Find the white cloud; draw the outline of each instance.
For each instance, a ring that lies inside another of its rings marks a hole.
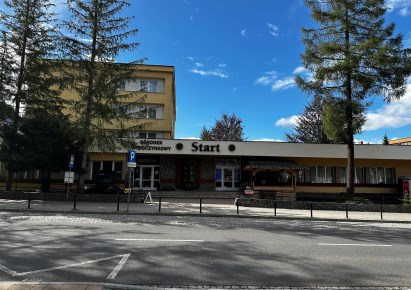
[[[388,10],[389,11],[399,10],[399,14],[402,16],[408,16],[410,13],[409,9],[411,6],[411,0],[388,0],[386,3]]]
[[[242,29],[244,30],[240,30],[242,31],[240,32],[242,36],[246,37],[247,36],[246,32],[247,33],[246,29]]]
[[[269,32],[272,36],[277,37],[279,36],[279,28],[277,26],[270,23],[267,23],[267,25],[269,28]]]
[[[198,137],[180,137],[182,138],[177,138],[179,139],[194,140],[200,140],[200,138]]]
[[[296,68],[295,68],[293,72],[293,74],[307,73],[308,71],[308,69],[304,68],[306,67],[300,66]]]
[[[255,82],[255,84],[265,85],[269,85],[273,83],[277,79],[278,75],[279,74],[275,71],[269,71],[271,72],[267,72],[265,76],[259,77]]]
[[[408,84],[406,93],[400,100],[389,103],[384,105],[380,108],[373,112],[368,112],[366,115],[367,120],[364,126],[364,130],[371,131],[386,128],[398,128],[406,126],[411,124],[411,84]]]
[[[278,139],[262,138],[260,139],[256,139],[251,141],[262,142],[285,142],[282,140]]]
[[[404,17],[409,15],[410,13],[409,8],[407,7],[405,7],[401,9],[399,13],[401,16],[405,16]]]
[[[193,62],[193,68],[189,69],[190,72],[203,76],[213,76],[223,78],[228,78],[229,74],[223,69],[225,69],[227,65],[225,63],[221,62],[213,67],[209,68],[211,65],[204,64],[204,63],[199,61],[198,62],[199,58],[192,57],[188,57],[189,60]],[[213,57],[207,57],[207,62],[211,61]]]
[[[297,125],[297,122],[300,116],[298,115],[293,115],[293,116],[286,118],[282,118],[276,121],[275,123],[276,127],[291,127]]]
[[[278,73],[275,71],[272,71],[265,73],[265,75],[258,78],[255,82],[255,84],[269,86],[271,86],[272,90],[274,91],[287,89],[292,87],[296,85],[295,84],[294,76],[290,75],[291,76],[286,76],[280,79],[278,77]],[[298,66],[300,67],[295,68],[292,73],[293,75],[298,74],[305,74],[309,76],[310,75],[309,70],[306,69],[302,66]]]
[[[189,70],[189,71],[195,74],[198,74],[202,76],[215,76],[223,78],[227,78],[229,77],[228,74],[225,73],[217,70],[207,70],[209,71],[194,69]]]
[[[292,77],[287,77],[287,78],[279,80],[277,80],[273,83],[271,87],[273,91],[282,90],[290,88],[294,86],[295,84],[294,78]]]

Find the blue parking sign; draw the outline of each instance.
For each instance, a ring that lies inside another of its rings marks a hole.
[[[136,159],[136,154],[135,150],[129,150],[127,160],[127,167],[130,168],[135,168],[137,166]]]
[[[135,163],[136,161],[136,151],[134,150],[129,150],[128,155],[128,162],[130,162]]]

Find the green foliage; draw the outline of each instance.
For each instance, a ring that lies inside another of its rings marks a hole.
[[[389,145],[389,140],[386,134],[385,133],[383,139],[382,144],[385,145]]]
[[[361,133],[361,129],[364,124],[366,120],[364,114],[364,106],[359,102],[354,100],[348,101],[343,99],[333,98],[329,98],[326,102],[323,114],[324,130],[327,136],[336,143],[341,143],[346,144],[350,141],[350,136],[352,133],[357,134]],[[347,115],[351,111],[354,118],[350,119]],[[349,121],[351,125],[348,124]]]
[[[2,126],[0,134],[4,142],[0,160],[6,163],[9,170],[7,181],[7,189],[10,190],[14,170],[18,170],[21,166],[20,157],[16,155],[15,147],[20,138],[19,130],[21,121],[25,119],[25,113],[29,112],[35,108],[41,108],[45,110],[60,110],[62,106],[62,100],[59,96],[59,91],[53,89],[58,81],[53,74],[55,70],[53,62],[46,61],[55,57],[56,29],[54,14],[50,12],[53,5],[49,0],[5,0],[4,3],[7,9],[0,11],[0,25],[1,29],[0,38],[0,106]]]
[[[212,140],[210,129],[209,131],[204,125],[203,128],[200,134],[200,139],[206,141]]]
[[[323,121],[324,101],[320,96],[316,95],[311,102],[306,105],[303,112],[299,117],[297,123],[294,127],[294,132],[284,134],[288,142],[316,143],[321,144],[332,143],[332,141],[326,134],[324,128]]]
[[[145,102],[145,96],[136,96],[136,93],[130,94],[119,94],[117,89],[120,82],[135,78],[136,69],[115,62],[115,59],[121,51],[132,51],[138,47],[138,43],[127,43],[126,40],[137,32],[137,29],[127,29],[131,19],[120,14],[130,5],[127,1],[113,0],[95,0],[91,1],[67,0],[67,6],[71,16],[70,20],[63,23],[68,32],[63,41],[62,52],[66,58],[64,74],[66,87],[76,92],[81,97],[70,104],[71,113],[74,118],[76,128],[83,143],[82,152],[82,169],[87,167],[87,154],[90,146],[94,146],[104,151],[113,151],[119,146],[120,138],[125,136],[128,131],[134,131],[143,128],[144,124],[140,124],[132,112],[135,104]],[[79,189],[84,188],[84,176],[80,176]],[[130,64],[137,64],[143,62],[139,60]]]
[[[243,130],[242,119],[238,118],[235,114],[229,115],[223,112],[220,119],[216,120],[214,126],[208,131],[204,126],[201,133],[201,140],[229,141],[245,141],[246,139],[244,136]]]
[[[360,132],[365,120],[364,115],[365,110],[371,102],[370,98],[380,96],[387,102],[398,99],[405,94],[407,77],[411,74],[411,50],[403,48],[402,34],[394,36],[395,24],[384,25],[384,16],[386,12],[385,0],[326,0],[322,1],[312,0],[304,0],[311,12],[311,16],[318,26],[314,28],[304,28],[302,39],[305,49],[301,56],[305,68],[312,72],[310,77],[305,79],[300,76],[296,76],[296,83],[303,91],[332,100],[326,107],[324,119],[324,124],[328,137],[346,143],[348,156],[347,193],[353,194],[354,190],[354,134]]]

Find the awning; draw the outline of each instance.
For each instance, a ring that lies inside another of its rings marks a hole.
[[[253,170],[257,169],[262,170],[275,170],[279,171],[286,170],[292,171],[293,170],[303,170],[308,169],[305,167],[300,165],[295,162],[291,161],[249,161],[247,165],[243,168],[246,169]]]

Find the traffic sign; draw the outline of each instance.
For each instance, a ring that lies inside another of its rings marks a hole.
[[[136,151],[134,150],[130,150],[128,151],[127,166],[129,168],[135,168],[137,164],[136,161]]]
[[[75,156],[74,155],[70,155],[69,163],[68,167],[70,168],[68,169],[73,169],[74,167],[74,162]]]

